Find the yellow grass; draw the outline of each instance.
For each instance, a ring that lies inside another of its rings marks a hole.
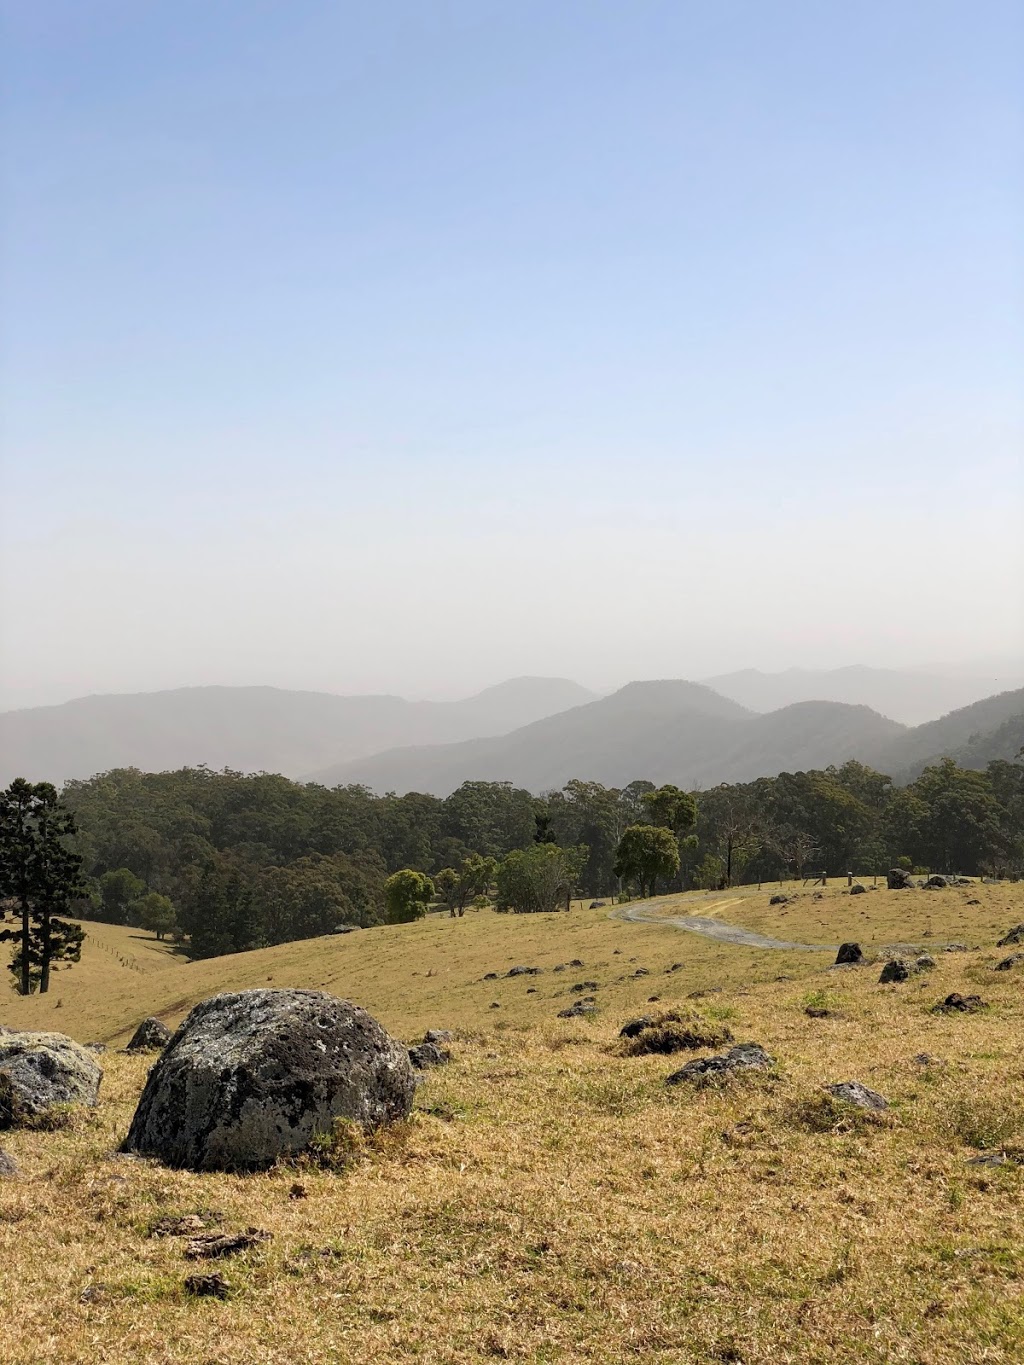
[[[323,987],[367,1006],[397,1035],[411,1040],[429,1026],[456,1028],[453,1063],[421,1086],[412,1120],[375,1143],[347,1172],[283,1168],[261,1176],[196,1175],[114,1157],[146,1074],[146,1060],[107,1053],[101,1105],[65,1131],[3,1135],[24,1176],[0,1183],[0,1360],[7,1362],[421,1362],[453,1365],[484,1360],[614,1362],[910,1362],[933,1365],[1024,1360],[1024,1249],[1019,1228],[1024,1166],[971,1167],[977,1149],[1024,1147],[1024,972],[992,973],[995,937],[1024,917],[1024,887],[846,896],[831,887],[824,900],[768,908],[769,891],[664,901],[670,913],[712,913],[763,932],[798,941],[966,941],[976,952],[937,955],[938,968],[897,988],[877,985],[878,968],[828,973],[831,955],[749,949],[700,939],[667,926],[614,922],[604,910],[523,919],[482,913],[371,931],[160,970],[100,969],[98,937],[127,932],[98,927],[81,966],[58,977],[59,999],[4,1000],[0,1021],[121,1042],[145,1013],[176,1021],[193,1002],[219,989],[271,984]],[[663,1082],[687,1057],[623,1057],[617,1028],[636,1011],[685,1003],[777,1057],[777,1074],[700,1092]],[[182,1240],[146,1235],[158,1215],[214,1208],[227,1228],[262,1227],[274,1235],[264,1247],[221,1264],[232,1291],[226,1302],[188,1298]],[[887,1095],[894,1107],[886,1122],[824,1125],[821,1084],[855,1078]],[[978,1016],[933,1016],[928,1007],[952,990],[980,992],[992,1007]],[[557,1020],[577,981],[596,980],[600,1013],[592,1020]],[[518,962],[547,968],[540,977],[482,981]],[[809,1019],[805,1004],[828,1004],[834,1017]],[[549,968],[576,956],[585,968],[556,974]]]

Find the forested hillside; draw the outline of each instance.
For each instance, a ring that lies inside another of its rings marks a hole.
[[[274,776],[187,769],[158,775],[123,769],[65,786],[64,798],[79,820],[78,842],[92,885],[91,900],[79,906],[82,917],[141,923],[153,893],[170,901],[173,922],[195,956],[207,956],[382,922],[385,878],[402,868],[459,878],[479,859],[495,859],[499,871],[538,848],[571,852],[572,890],[587,896],[609,896],[639,884],[614,870],[625,830],[651,822],[653,783],[641,778],[618,788],[576,779],[540,798],[510,783],[465,782],[445,799],[420,793],[379,797],[358,785],[331,789]],[[662,889],[709,888],[824,870],[830,876],[881,871],[894,862],[947,872],[1019,874],[1024,868],[1024,763],[997,761],[978,773],[944,759],[905,788],[856,761],[696,792],[696,822],[682,821],[676,835],[678,870],[663,880]]]

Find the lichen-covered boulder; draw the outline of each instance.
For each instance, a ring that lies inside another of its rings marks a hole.
[[[195,1006],[152,1068],[122,1150],[159,1158],[171,1166],[196,1170],[249,1170],[266,1168],[280,1157],[303,1152],[315,1135],[330,1131],[336,1118],[349,1119],[371,1129],[409,1114],[416,1085],[408,1054],[365,1010],[320,991],[259,989],[215,996]]]
[[[140,1023],[127,1047],[125,1052],[161,1051],[169,1042],[172,1035],[167,1026],[160,1019],[153,1017],[148,1017]]]
[[[37,1119],[60,1105],[96,1105],[103,1072],[90,1052],[63,1034],[31,1031],[5,1031],[0,1036],[0,1126],[15,1126],[19,1121]]]

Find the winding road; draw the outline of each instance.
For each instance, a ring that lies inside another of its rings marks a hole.
[[[671,926],[723,942],[756,948],[837,953],[839,944],[812,944],[784,941],[733,925],[709,916],[669,916],[656,910],[657,902],[641,901],[634,904],[620,905],[610,912],[610,917],[633,923],[648,923]],[[744,896],[715,901],[709,908],[713,912],[742,903]]]

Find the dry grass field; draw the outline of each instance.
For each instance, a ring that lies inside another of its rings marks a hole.
[[[663,898],[663,913],[711,915],[790,941],[931,946],[937,966],[897,986],[878,985],[878,965],[829,972],[832,954],[734,947],[656,924],[627,924],[581,906],[565,916],[513,917],[478,911],[191,964],[133,931],[91,925],[82,965],[59,974],[49,998],[5,997],[0,1023],[54,1029],[117,1047],[150,1012],[174,1025],[194,1002],[220,990],[265,985],[321,987],[365,1005],[396,1035],[411,1041],[429,1027],[454,1028],[453,1060],[421,1085],[412,1119],[372,1141],[342,1170],[299,1164],[252,1176],[194,1175],[115,1155],[146,1075],[147,1060],[108,1051],[100,1106],[61,1131],[2,1134],[23,1175],[0,1182],[0,1358],[3,1362],[222,1363],[376,1362],[742,1362],[746,1365],[864,1362],[953,1365],[1024,1360],[1024,1238],[1021,1233],[1024,1156],[1024,969],[994,973],[996,938],[1024,918],[1024,887],[981,887],[845,896],[840,887],[770,908],[769,891]],[[675,1007],[690,1010],[771,1052],[777,1068],[714,1088],[666,1087],[665,1078],[692,1055],[625,1057],[617,1031],[634,1014]],[[159,1217],[192,1213],[232,1230],[255,1226],[273,1234],[262,1246],[208,1267],[185,1260],[181,1237],[149,1235]],[[839,1111],[820,1087],[853,1078],[883,1093],[893,1107],[878,1119]],[[190,1298],[182,1282],[197,1269],[220,1269],[231,1287],[225,1300]],[[934,1015],[930,1008],[952,990],[982,994],[990,1008],[975,1014]],[[587,980],[599,1010],[591,1019],[557,1019]],[[545,969],[537,977],[482,979],[520,963]],[[1002,1152],[1003,1164],[971,1164],[979,1154]],[[967,944],[969,952],[939,951],[951,939]],[[575,958],[583,968],[551,970]]]

